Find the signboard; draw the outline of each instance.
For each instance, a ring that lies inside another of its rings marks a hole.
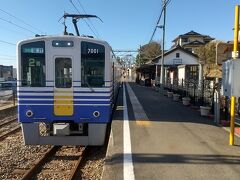
[[[182,64],[182,59],[173,59],[173,63],[174,65],[178,65]]]
[[[22,49],[23,53],[30,53],[43,54],[44,52],[44,48],[31,47],[27,47]]]

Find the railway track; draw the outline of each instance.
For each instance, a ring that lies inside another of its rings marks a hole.
[[[17,121],[17,118],[14,118],[7,121],[2,122],[4,123],[0,123],[0,128],[1,128],[13,122]]]
[[[23,180],[27,180],[33,178],[41,179],[45,179],[49,176],[50,177],[54,177],[54,174],[57,174],[62,173],[62,175],[58,178],[62,179],[66,179],[70,180],[74,179],[78,176],[79,178],[80,167],[82,164],[85,155],[88,150],[88,147],[85,147],[77,148],[79,152],[75,153],[74,154],[74,155],[69,154],[65,155],[60,155],[63,147],[59,146],[53,146],[38,160],[34,163],[34,165],[31,169],[27,170],[21,170],[15,169],[15,173],[19,174],[23,174],[22,179]],[[57,163],[61,163],[61,161],[57,162],[56,161],[56,156],[60,156],[62,159],[72,161],[70,166],[71,166],[70,170],[68,169],[64,170],[60,168],[60,169],[57,170],[51,169],[51,166],[57,166]]]
[[[0,128],[0,141],[1,141],[12,134],[16,133],[17,132],[21,129],[20,125],[17,122],[17,118],[12,118],[14,119],[10,119],[1,123],[0,126],[1,130]]]

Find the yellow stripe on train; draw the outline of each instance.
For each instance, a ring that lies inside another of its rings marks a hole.
[[[64,96],[58,96],[56,92],[56,95],[54,92],[54,114],[57,116],[72,116],[73,114],[74,107],[73,106],[73,92],[72,95]]]

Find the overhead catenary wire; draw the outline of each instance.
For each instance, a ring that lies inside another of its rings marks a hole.
[[[0,8],[0,12],[1,11],[6,14],[16,19],[26,25],[32,28],[33,29],[34,29],[39,32],[43,34],[45,34],[43,31],[38,28],[37,28],[32,25],[17,17],[4,10]]]
[[[13,56],[13,55],[0,54],[0,59],[2,63],[3,61],[16,61],[16,56]],[[7,43],[9,43],[7,42]],[[1,40],[0,40],[1,41]],[[0,43],[1,43],[1,42]]]
[[[7,57],[16,58],[16,56],[14,55],[4,54],[0,54],[1,58],[2,56]]]
[[[33,34],[39,34],[27,28],[21,26],[17,24],[5,19],[0,17],[0,20],[4,21],[17,27],[32,33]]]
[[[13,58],[8,58],[0,57],[1,61],[16,61],[16,57],[15,59]]]
[[[26,33],[28,32],[20,32],[20,31],[8,28],[5,26],[1,26],[0,24],[0,29],[4,30],[9,33],[10,32],[14,33],[15,35],[18,34],[16,35],[21,35],[22,38],[23,36],[27,38],[30,36]]]
[[[94,31],[87,21],[84,19],[83,18],[84,21],[90,29],[95,36],[99,39],[99,37]],[[76,6],[73,2],[74,1],[70,0],[69,1],[78,13],[80,14],[80,12]]]
[[[90,23],[99,37],[101,37],[94,25],[90,19],[87,19]],[[78,3],[85,14],[87,14],[87,11],[86,13],[85,9],[80,1],[81,0],[77,0]]]
[[[163,4],[161,12],[156,24],[153,32],[150,39],[149,43],[151,43],[155,34],[157,29],[162,16],[165,6],[167,6],[171,1],[172,0],[168,0],[164,3],[166,4]]]
[[[11,45],[16,46],[16,44],[6,41],[2,40],[0,40],[0,43],[3,43]]]
[[[3,61],[16,61],[16,56],[3,54],[0,54],[1,63]]]

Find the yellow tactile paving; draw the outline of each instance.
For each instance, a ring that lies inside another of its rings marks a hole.
[[[150,126],[151,125],[151,121],[147,120],[136,120],[136,124],[140,126]]]

